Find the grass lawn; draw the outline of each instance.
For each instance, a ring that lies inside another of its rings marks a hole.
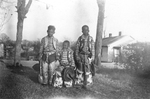
[[[146,78],[139,77],[134,75],[134,76],[122,70],[114,69],[104,69],[97,70],[97,72],[95,76],[94,77],[94,84],[87,89],[83,89],[78,87],[74,88],[55,88],[47,86],[43,86],[38,83],[37,78],[38,71],[37,71],[33,68],[28,67],[14,68],[7,68],[3,65],[5,64],[0,63],[0,98],[3,99],[150,99],[150,79]]]

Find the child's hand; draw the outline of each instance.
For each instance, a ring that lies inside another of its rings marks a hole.
[[[93,58],[89,58],[89,63],[91,64],[93,60]]]
[[[61,62],[61,65],[64,66],[67,64],[65,62]]]
[[[59,60],[59,57],[56,57],[56,60]]]
[[[68,63],[64,63],[63,62],[64,66],[68,65]]]
[[[74,65],[73,69],[76,70],[76,67]]]

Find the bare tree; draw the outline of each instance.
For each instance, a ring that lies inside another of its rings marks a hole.
[[[27,14],[32,3],[32,0],[29,0],[26,6],[26,0],[18,0],[17,3],[17,7],[16,5],[18,16],[17,31],[16,39],[15,54],[14,63],[15,67],[17,62],[18,63],[20,64],[21,54],[21,46],[22,38],[23,24],[25,17],[26,19],[26,14]]]
[[[102,42],[102,38],[103,28],[104,14],[105,0],[97,0],[99,10],[98,14],[97,29],[96,39],[95,50],[95,63],[97,66],[101,66],[101,56]]]
[[[13,6],[15,2],[14,0],[0,0],[0,34],[2,32],[5,24],[10,20],[12,15],[13,15],[10,10],[11,8],[11,6]]]

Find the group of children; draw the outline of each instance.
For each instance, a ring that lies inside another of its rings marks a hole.
[[[60,51],[58,45],[58,41],[53,35],[55,32],[55,27],[51,25],[50,24],[47,31],[48,35],[42,38],[40,48],[39,54],[40,66],[40,73],[38,77],[40,83],[44,85],[46,85],[48,84],[55,87],[62,87],[62,86],[66,87],[70,87],[76,84],[80,84],[84,87],[85,87],[93,82],[92,79],[91,68],[90,64],[90,60],[92,60],[93,62],[94,56],[94,43],[93,39],[89,34],[89,27],[86,25],[85,24],[82,28],[82,33],[83,33],[78,39],[76,46],[75,54],[72,54],[74,53],[72,49],[71,51],[70,44],[71,43],[67,40],[66,39],[63,43],[62,49]],[[75,65],[74,56],[75,55],[76,59],[76,63],[80,63],[77,65]]]

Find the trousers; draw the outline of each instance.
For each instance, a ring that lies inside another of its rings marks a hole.
[[[55,65],[55,61],[49,64],[45,62],[42,63],[43,70],[42,68],[43,76],[43,84],[50,84],[51,85],[52,84],[52,80],[53,78],[54,72],[57,66]]]
[[[55,56],[56,58],[55,54],[51,54],[51,56],[49,53],[44,56],[45,58],[42,59],[41,64],[42,70],[43,82],[41,83],[45,84],[49,84],[52,85],[53,81],[53,76],[56,68],[58,67],[59,63],[59,62],[55,60]]]
[[[77,74],[77,79],[76,84],[85,85],[85,86],[88,85],[92,84],[93,80],[92,82],[92,75],[90,69],[91,69],[89,59],[88,60],[89,56],[87,55],[79,54],[81,55],[79,55],[81,60],[80,61],[79,63],[78,61]]]

